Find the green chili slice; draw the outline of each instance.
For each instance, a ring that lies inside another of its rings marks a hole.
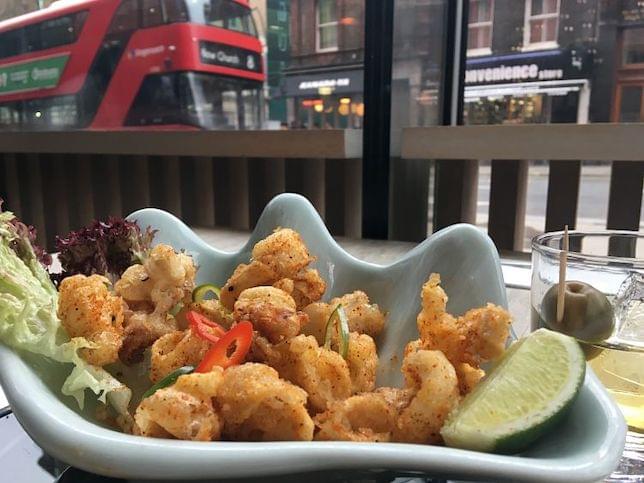
[[[203,284],[198,286],[193,290],[192,295],[192,302],[199,302],[203,301],[208,294],[211,293],[215,295],[217,299],[219,299],[221,290],[220,288],[212,284]]]
[[[336,327],[339,334],[339,352],[342,357],[346,359],[348,353],[349,339],[349,327],[348,318],[341,303],[334,310],[328,319],[325,331],[325,340],[324,347],[330,350],[333,337],[334,327]]]
[[[175,383],[179,376],[189,374],[194,371],[194,366],[184,366],[179,368],[172,372],[152,386],[143,394],[142,399],[144,399],[150,396],[160,389],[170,386]]]
[[[183,308],[183,304],[180,302],[170,309],[169,314],[173,316],[173,317],[177,315],[181,310]]]

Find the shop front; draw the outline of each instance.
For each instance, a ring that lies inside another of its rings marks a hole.
[[[353,69],[289,75],[286,76],[285,89],[289,115],[289,127],[313,129],[318,128],[362,128],[364,112],[363,93],[363,69]]]
[[[588,56],[576,56],[573,50],[558,50],[553,50],[471,58],[467,60],[466,69],[464,99],[464,123],[470,124],[557,123],[567,122],[584,123],[588,122],[590,91],[589,71],[592,65]]]

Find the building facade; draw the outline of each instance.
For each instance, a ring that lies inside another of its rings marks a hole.
[[[290,127],[305,128],[361,128],[364,112],[363,95],[364,19],[364,0],[290,0],[290,34],[291,54],[289,67],[284,70],[284,80],[281,94],[286,100]]]
[[[469,6],[468,46],[465,79],[464,122],[470,124],[569,122],[584,123],[591,121],[591,98],[593,91],[599,28],[599,0],[471,0]]]

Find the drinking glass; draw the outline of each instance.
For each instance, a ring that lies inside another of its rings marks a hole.
[[[580,340],[590,366],[620,407],[629,427],[624,457],[641,470],[644,462],[644,233],[617,231],[606,231],[597,233],[572,231],[568,234],[570,247],[567,257],[566,281],[577,281],[589,284],[604,294],[611,303],[614,316],[614,327],[609,337],[599,342],[589,343]],[[543,314],[542,305],[546,292],[559,281],[559,265],[564,236],[563,232],[552,232],[535,237],[532,242],[531,329],[535,330],[541,327],[554,329]]]

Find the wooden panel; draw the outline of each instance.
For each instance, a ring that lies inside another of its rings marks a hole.
[[[427,237],[428,223],[428,203],[430,168],[430,164],[423,160],[402,160],[394,158],[391,165],[391,179],[392,183],[390,216],[389,239],[409,241],[422,241]]]
[[[433,232],[437,231],[447,226],[457,223],[476,223],[476,206],[478,187],[478,163],[473,160],[438,160],[435,165],[436,167],[434,193],[433,220]]]
[[[492,164],[488,226],[488,233],[499,250],[509,250],[522,251],[525,225],[526,198],[527,192],[528,160],[493,160]]]
[[[607,229],[629,230],[638,231],[640,223],[644,169],[644,163],[618,162],[612,163],[607,224]],[[635,257],[636,250],[635,239],[626,241],[623,237],[622,239],[611,239],[609,245],[609,255]]]
[[[69,216],[70,194],[72,192],[68,168],[62,155],[44,155],[41,164],[43,179],[47,181],[43,183],[43,192],[45,215],[45,222],[47,237],[47,244],[46,246],[49,251],[55,251],[55,240],[56,236],[66,236],[70,229]]]
[[[22,214],[22,220],[26,223],[34,226],[38,232],[37,240],[38,244],[45,246],[47,239],[45,223],[44,208],[42,175],[40,165],[40,161],[37,155],[30,154],[17,156],[17,170],[20,187]]]
[[[325,208],[325,159],[287,159],[285,162],[285,191],[289,192],[298,193],[304,196],[313,204],[320,215],[324,218]]]
[[[211,227],[215,225],[215,210],[213,184],[213,159],[206,157],[197,157],[195,161],[196,177],[193,189],[195,190],[197,207],[196,212],[196,223],[198,226]]]
[[[23,133],[0,133],[0,145],[5,152],[27,153],[31,152],[142,155],[233,157],[310,158],[353,158],[360,157],[362,152],[361,144],[362,130],[326,130],[237,131],[208,131],[180,132],[158,131],[116,132],[86,131]]]
[[[3,154],[2,170],[0,173],[3,177],[4,181],[5,190],[2,194],[6,203],[3,207],[6,210],[12,211],[18,218],[22,218],[22,207],[20,199],[20,185],[18,180],[18,176],[16,159],[16,155],[12,153]]]
[[[249,189],[248,160],[244,158],[215,158],[214,163],[213,176],[215,212],[215,221],[218,226],[225,226],[245,230],[249,228]]]
[[[353,238],[360,238],[362,234],[361,214],[362,210],[362,163],[360,159],[343,161],[337,160],[327,160],[325,170],[325,222],[332,235]]]
[[[249,212],[249,219],[251,227],[254,227],[258,219],[266,205],[274,196],[285,191],[285,163],[284,159],[274,158],[253,158],[248,160]]]
[[[182,216],[181,196],[180,187],[180,162],[178,157],[174,156],[167,156],[162,158],[162,168],[159,175],[163,178],[162,187],[163,192],[161,198],[161,207],[178,217]]]
[[[644,161],[644,124],[614,124],[595,123],[586,125],[566,124],[492,125],[464,126],[444,126],[403,129],[402,157],[408,159],[504,159],[509,160],[524,159],[592,160]]]
[[[119,174],[119,162],[118,157],[113,155],[105,156],[97,156],[92,157],[91,166],[93,189],[94,215],[96,219],[105,220],[111,216],[124,216],[121,198],[121,184]]]
[[[196,224],[197,216],[197,209],[196,178],[197,176],[195,159],[191,157],[180,157],[180,194],[182,213],[182,219],[187,225],[191,226]]]
[[[581,171],[581,161],[550,161],[549,170],[545,230],[546,232],[563,230],[566,224],[571,230],[576,227],[578,201]]]
[[[125,156],[119,158],[119,168],[122,208],[125,216],[139,209],[150,206],[150,192],[149,175],[148,158],[145,156]]]
[[[76,155],[73,160],[71,166],[73,170],[73,185],[74,201],[72,209],[73,217],[69,216],[72,223],[72,228],[77,229],[88,224],[96,218],[94,207],[94,196],[92,186],[92,170],[93,156],[87,155]]]

